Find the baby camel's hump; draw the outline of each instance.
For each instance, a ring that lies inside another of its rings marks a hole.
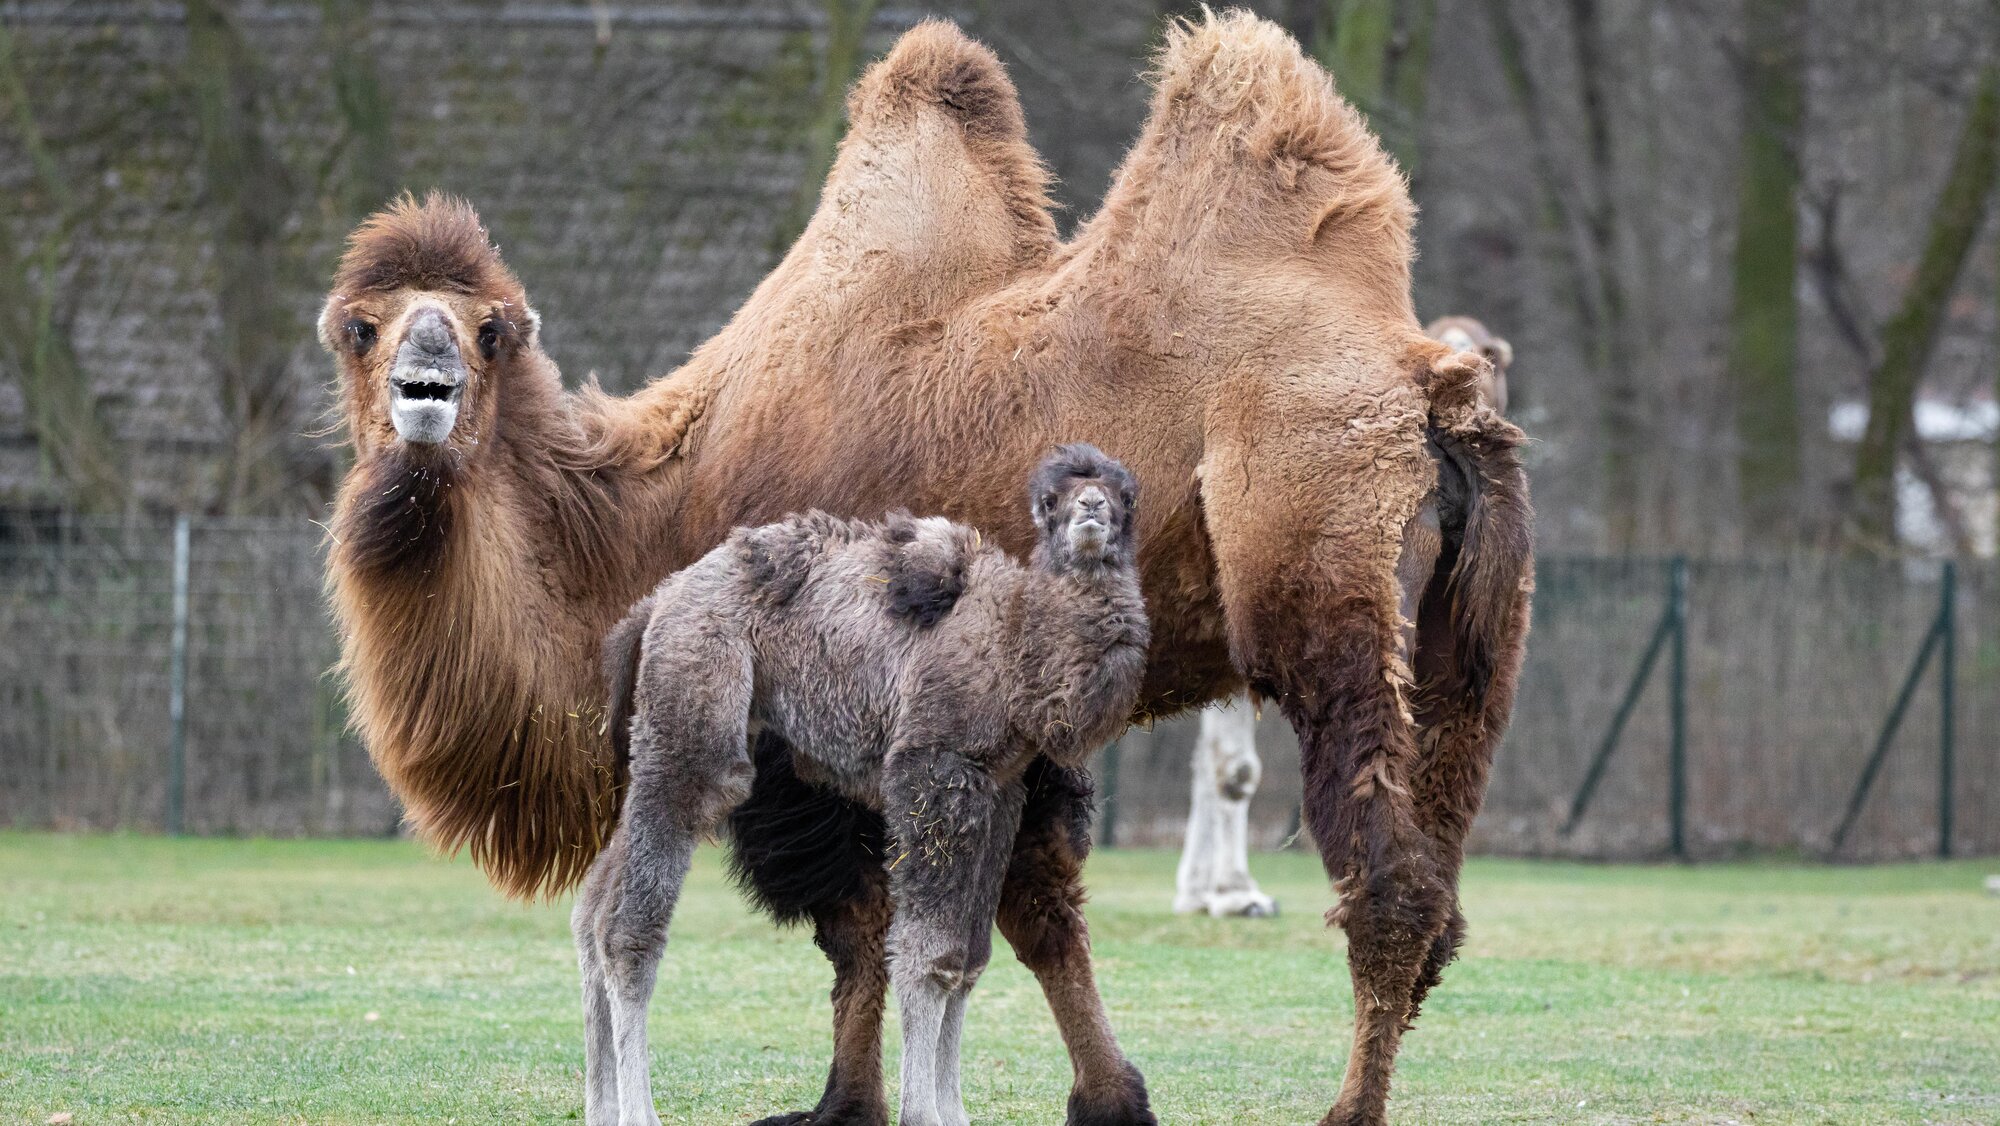
[[[751,719],[783,737],[797,753],[825,771],[836,787],[866,796],[896,728],[904,673],[921,638],[954,610],[981,542],[977,533],[941,518],[914,518],[899,512],[878,523],[843,520],[818,511],[768,525],[737,530],[726,544],[735,587],[727,601],[740,604],[754,673]]]

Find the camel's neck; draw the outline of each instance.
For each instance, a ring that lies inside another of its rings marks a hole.
[[[386,452],[362,456],[342,490],[328,570],[355,719],[379,768],[430,839],[448,848],[466,844],[504,887],[518,893],[558,889],[579,876],[615,817],[618,775],[604,739],[599,647],[604,631],[670,567],[679,467],[671,458],[641,459],[645,441],[625,430],[655,421],[632,404],[587,395],[553,400],[553,409],[502,416],[474,457],[417,459]]]

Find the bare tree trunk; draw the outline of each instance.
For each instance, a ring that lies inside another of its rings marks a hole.
[[[263,101],[258,57],[219,0],[192,0],[185,6],[189,40],[186,78],[197,119],[206,198],[214,236],[215,290],[222,329],[216,357],[221,371],[221,397],[231,448],[216,491],[216,507],[229,512],[269,511],[296,487],[293,386],[286,370],[297,322],[284,301],[288,255],[281,236],[297,199],[291,173],[262,136],[260,116]]]
[[[74,197],[46,146],[14,56],[12,32],[0,22],[0,99],[33,167],[39,186],[57,212],[48,234],[33,248],[18,247],[8,226],[0,223],[0,359],[19,374],[25,417],[38,449],[44,472],[59,485],[68,504],[87,511],[112,511],[122,506],[129,488],[115,441],[100,411],[88,377],[78,362],[58,297],[61,253],[69,233],[88,208]]]
[[[845,99],[848,88],[859,75],[865,58],[866,34],[878,6],[878,0],[825,0],[827,28],[819,69],[816,108],[806,133],[806,160],[790,210],[775,232],[774,249],[781,252],[797,239],[817,206],[818,194],[834,160],[845,126]]]
[[[1407,174],[1414,177],[1420,165],[1421,136],[1436,0],[1319,0],[1308,13],[1293,12],[1293,30],[1310,53],[1332,72],[1341,93],[1368,117],[1371,126]]]
[[[1529,130],[1534,149],[1534,165],[1552,224],[1563,237],[1576,312],[1585,340],[1585,358],[1600,387],[1600,437],[1604,452],[1604,503],[1608,538],[1613,548],[1629,548],[1637,541],[1643,459],[1649,436],[1629,351],[1626,292],[1618,269],[1616,185],[1608,86],[1603,72],[1605,45],[1596,0],[1570,0],[1575,60],[1579,77],[1590,177],[1578,177],[1561,159],[1547,130],[1548,107],[1527,54],[1525,39],[1507,0],[1485,0],[1508,88]]]
[[[1801,56],[1804,0],[1749,0],[1745,15],[1747,28],[1737,234],[1734,254],[1729,374],[1736,398],[1739,488],[1746,536],[1766,542],[1785,542],[1796,524],[1801,469],[1799,407],[1796,393],[1799,140],[1803,111]]]
[[[1915,396],[1957,278],[1983,221],[1995,176],[1996,155],[2000,155],[2000,65],[1985,67],[1956,146],[1950,170],[1932,215],[1923,255],[1899,309],[1883,333],[1883,358],[1871,381],[1868,425],[1857,450],[1849,522],[1849,538],[1859,546],[1887,550],[1895,545],[1894,479],[1897,453],[1910,426]]]
[[[382,84],[369,39],[371,4],[366,0],[321,0],[322,30],[336,105],[345,128],[346,169],[339,194],[345,214],[358,219],[380,208],[392,197],[400,182],[393,136],[393,104]]]

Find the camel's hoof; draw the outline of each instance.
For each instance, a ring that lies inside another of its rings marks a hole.
[[[1073,1090],[1068,1100],[1066,1126],[1157,1126],[1157,1120],[1150,1108],[1148,1095],[1141,1074],[1128,1064],[1124,1076],[1109,1088],[1095,1091]]]
[[[1267,918],[1279,915],[1278,906],[1275,900],[1259,891],[1253,890],[1218,894],[1209,901],[1208,910],[1215,917]]]
[[[887,1126],[887,1107],[863,1107],[848,1105],[838,1106],[778,1114],[757,1120],[749,1126]]]

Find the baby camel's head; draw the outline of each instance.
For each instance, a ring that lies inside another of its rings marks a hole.
[[[1029,493],[1038,539],[1034,554],[1035,563],[1054,569],[1112,567],[1130,567],[1134,561],[1136,548],[1134,532],[1137,492],[1137,481],[1121,464],[1088,443],[1059,446],[1042,461],[1031,478]]]

